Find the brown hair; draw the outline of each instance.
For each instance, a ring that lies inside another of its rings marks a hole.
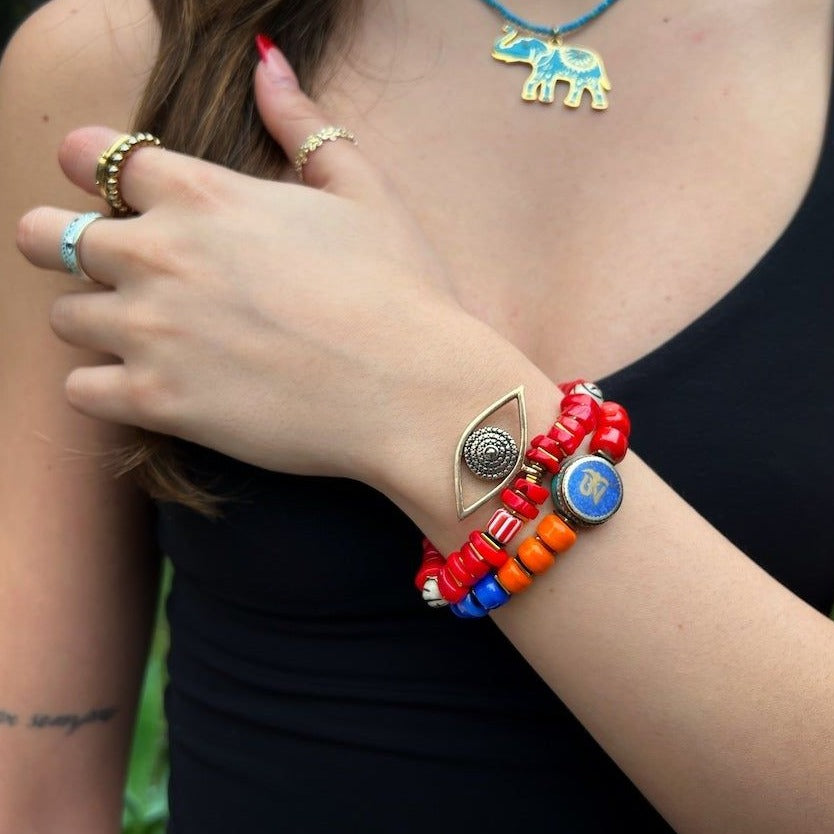
[[[258,57],[253,40],[259,32],[269,35],[293,65],[303,89],[313,96],[324,79],[325,58],[333,57],[333,46],[346,46],[362,0],[150,0],[162,30],[158,55],[134,120],[134,128],[159,135],[167,148],[199,157],[254,176],[276,177],[287,159],[263,127],[255,109],[251,82]],[[202,485],[192,483],[186,475],[171,438],[141,431],[136,446],[123,454],[119,467],[121,473],[133,471],[144,488],[156,499],[180,502],[204,514],[216,515],[220,499]]]

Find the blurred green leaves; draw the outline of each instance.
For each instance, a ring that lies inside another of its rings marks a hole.
[[[164,614],[164,601],[170,588],[171,570],[166,561],[163,577],[155,629],[137,716],[125,795],[123,818],[123,834],[164,834],[168,814],[167,791],[168,773],[167,732],[164,714],[163,693],[166,679],[165,662],[169,641],[167,624]]]

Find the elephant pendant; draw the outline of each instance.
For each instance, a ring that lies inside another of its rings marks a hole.
[[[558,37],[548,40],[533,36],[520,37],[517,29],[505,25],[503,36],[497,39],[491,55],[497,60],[508,63],[526,63],[531,65],[531,72],[524,84],[522,94],[524,100],[550,103],[554,101],[556,84],[561,81],[570,85],[563,103],[568,107],[579,108],[585,90],[591,95],[591,107],[596,110],[604,110],[608,108],[607,92],[612,88],[600,56],[591,50],[574,46],[564,46]]]

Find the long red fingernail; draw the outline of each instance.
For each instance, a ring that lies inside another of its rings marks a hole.
[[[276,48],[274,43],[268,35],[264,34],[258,34],[255,39],[256,46],[259,52],[262,61],[266,63],[268,59],[268,53],[270,49]]]
[[[276,46],[270,37],[265,34],[258,34],[254,39],[262,61],[265,66],[268,78],[277,85],[287,87],[297,87],[298,83],[294,72],[284,56]]]

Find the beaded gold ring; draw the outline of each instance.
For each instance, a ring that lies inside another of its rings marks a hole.
[[[141,132],[122,135],[108,148],[99,157],[96,170],[96,185],[101,195],[112,209],[115,216],[126,216],[137,212],[124,201],[121,191],[121,179],[124,165],[131,154],[138,148],[143,146],[160,147],[161,143],[159,139],[148,133]]]

